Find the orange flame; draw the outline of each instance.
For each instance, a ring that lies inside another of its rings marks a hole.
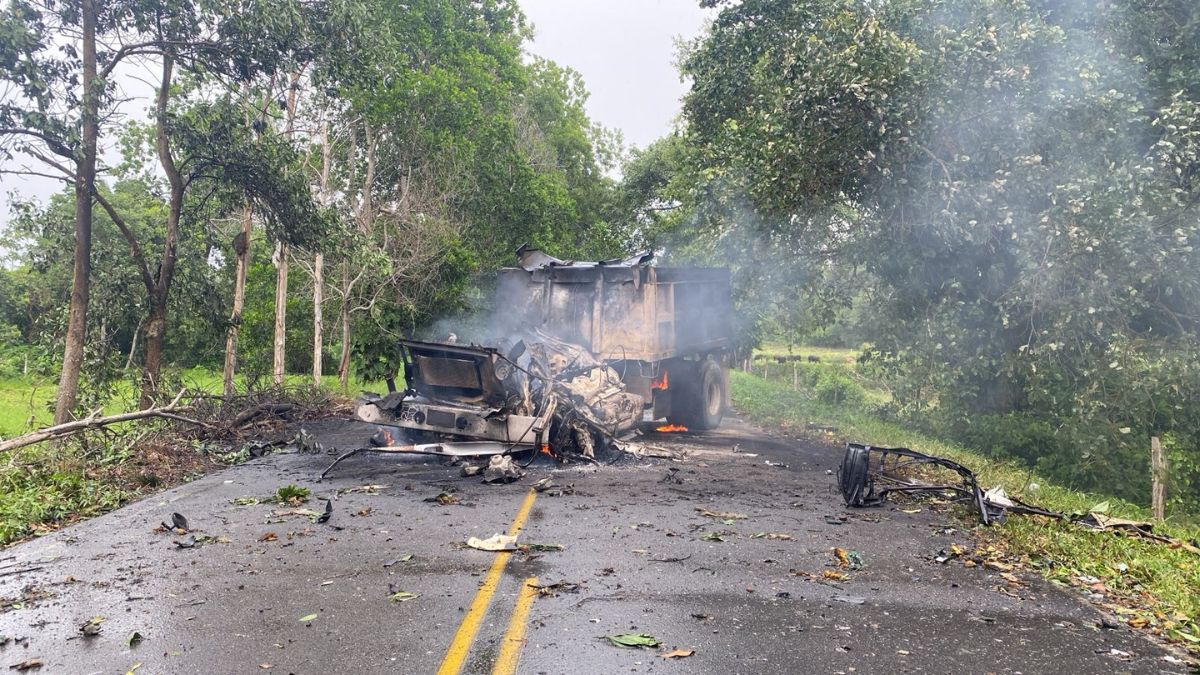
[[[663,425],[656,428],[657,431],[669,433],[684,432],[688,432],[688,427],[682,425],[672,424],[666,424],[668,425]]]
[[[659,375],[650,382],[651,389],[660,390],[667,390],[669,387],[669,377],[667,369],[663,369]]]
[[[540,451],[541,453],[551,457],[555,457],[550,445],[545,443],[540,446]]]

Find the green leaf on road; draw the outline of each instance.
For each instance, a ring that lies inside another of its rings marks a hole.
[[[614,645],[629,648],[638,648],[645,647],[652,648],[660,646],[661,642],[653,636],[648,634],[619,634],[615,635],[604,636],[608,641]]]
[[[133,631],[130,635],[125,642],[127,647],[131,648],[138,644],[144,640],[144,636],[138,631]]]
[[[392,602],[404,602],[418,598],[420,594],[416,594],[408,592],[401,591],[390,595],[389,598]]]
[[[319,614],[317,613],[313,613],[302,617],[298,620],[301,622],[310,622],[318,618]]]
[[[718,542],[724,542],[725,540],[723,536],[719,533],[715,532],[709,532],[700,538],[705,541]]]

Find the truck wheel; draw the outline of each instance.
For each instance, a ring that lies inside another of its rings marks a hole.
[[[724,411],[725,391],[725,382],[721,368],[713,359],[705,359],[689,372],[687,378],[680,378],[678,389],[673,378],[671,390],[672,401],[669,421],[686,426],[691,430],[701,431],[716,428],[722,420]]]

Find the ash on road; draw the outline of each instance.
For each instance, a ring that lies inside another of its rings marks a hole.
[[[1105,631],[1094,608],[1037,579],[1011,585],[994,571],[932,561],[938,550],[971,543],[961,524],[945,513],[844,509],[827,470],[838,466],[840,450],[771,437],[734,420],[719,432],[655,439],[689,452],[685,462],[627,460],[603,467],[534,465],[525,480],[509,485],[485,485],[432,458],[387,456],[350,459],[323,483],[314,479],[330,460],[326,455],[278,454],[223,471],[46,537],[0,551],[2,570],[41,568],[0,579],[0,667],[41,658],[41,673],[126,673],[216,673],[448,672],[461,657],[463,673],[510,672],[515,651],[521,673],[949,673],[1161,672],[1184,669],[1164,659],[1168,652],[1124,627]],[[563,550],[516,552],[499,569],[496,554],[464,547],[467,537],[486,538],[514,527],[533,481],[548,475],[574,494],[538,493],[524,519],[520,544],[562,544]],[[334,515],[325,525],[291,506],[234,503],[237,498],[264,496],[289,483],[312,489],[306,508],[319,512],[330,497]],[[662,642],[661,649],[623,649],[599,638],[621,633],[648,633]],[[175,511],[187,516],[196,546],[180,548],[188,537],[154,530]],[[364,430],[329,425],[314,430],[328,447],[364,436]],[[860,552],[864,566],[856,571],[837,567],[834,547]],[[519,603],[528,578],[557,587]],[[99,635],[84,637],[79,627],[101,616]],[[662,659],[657,654],[674,649],[695,652],[686,658]],[[449,492],[458,504],[425,500]],[[844,581],[825,578],[825,571],[847,574]],[[477,631],[461,629],[477,617]],[[126,645],[134,631],[144,639]]]

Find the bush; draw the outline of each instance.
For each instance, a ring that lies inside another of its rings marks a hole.
[[[834,368],[819,370],[813,390],[818,401],[828,404],[855,406],[861,405],[865,398],[865,392],[861,386],[844,373]]]

